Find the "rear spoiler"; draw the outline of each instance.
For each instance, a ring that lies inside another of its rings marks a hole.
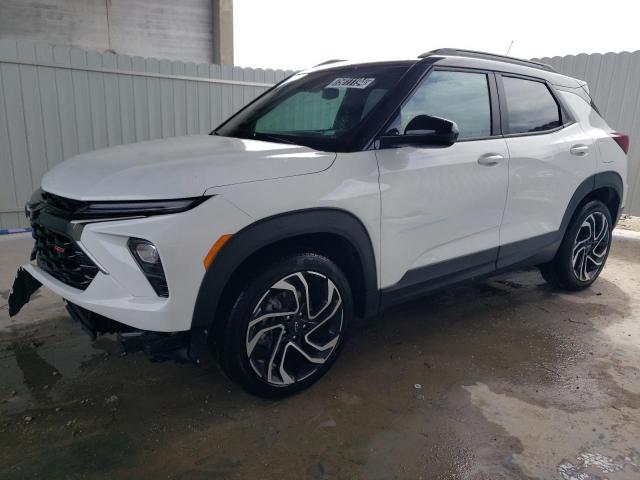
[[[577,82],[579,86],[580,87],[590,96],[589,88],[587,82],[582,80],[576,79]]]
[[[579,88],[583,91],[586,96],[586,100],[590,103],[591,108],[597,112],[601,117],[602,115],[597,107],[594,102],[593,98],[590,94],[589,88],[587,82],[585,81],[576,79]]]

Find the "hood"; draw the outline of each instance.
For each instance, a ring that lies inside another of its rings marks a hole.
[[[64,197],[80,200],[136,200],[182,198],[202,195],[208,188],[227,185],[315,173],[327,169],[334,161],[336,154],[317,151],[303,146],[207,135],[197,135],[142,142],[85,153],[71,158],[56,166],[43,177],[42,190]]]

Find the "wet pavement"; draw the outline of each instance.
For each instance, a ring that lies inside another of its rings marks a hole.
[[[640,479],[640,231],[618,230],[607,266],[593,288],[573,295],[551,290],[535,270],[514,273],[440,293],[389,312],[355,332],[332,371],[309,390],[281,401],[268,401],[245,394],[219,372],[173,363],[152,363],[139,354],[123,356],[113,336],[92,342],[66,314],[61,301],[43,288],[16,319],[8,319],[6,297],[15,268],[26,258],[31,245],[27,236],[0,236],[0,479],[56,478],[216,479],[220,478],[469,479],[535,478],[568,480]]]

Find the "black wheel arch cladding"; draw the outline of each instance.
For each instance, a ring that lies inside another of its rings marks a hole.
[[[223,301],[223,293],[230,279],[247,258],[262,249],[296,237],[315,234],[334,235],[342,238],[350,244],[358,258],[362,271],[362,282],[361,291],[357,292],[362,298],[362,313],[365,318],[377,314],[379,300],[378,277],[374,251],[368,232],[360,220],[352,214],[344,210],[333,208],[318,208],[290,212],[265,218],[249,225],[233,235],[220,251],[205,274],[199,290],[192,319],[190,355],[197,364],[208,363],[210,346],[209,341],[216,314]]]
[[[571,220],[581,204],[595,191],[603,189],[612,189],[616,194],[620,203],[622,201],[624,190],[623,181],[619,173],[612,171],[605,171],[593,175],[584,180],[578,187],[574,193],[567,207],[559,230],[562,238]],[[620,213],[620,204],[618,203],[616,212],[611,211],[612,222],[614,226]]]

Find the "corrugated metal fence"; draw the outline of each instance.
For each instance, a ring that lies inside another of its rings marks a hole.
[[[640,215],[640,51],[630,52],[568,56],[537,59],[551,65],[561,73],[587,81],[591,95],[603,116],[611,127],[619,131],[630,135],[628,186],[626,213],[633,215]]]
[[[229,116],[269,87],[292,73],[280,70],[266,70],[180,62],[94,52],[68,47],[0,40],[0,230],[26,225],[23,207],[45,172],[61,161],[79,153],[120,144],[179,135],[207,133]]]
[[[82,152],[130,142],[188,134],[206,133],[271,85],[288,76],[291,72],[188,63],[94,52],[68,47],[0,40],[0,229],[26,226],[22,208],[46,171],[64,159]],[[624,52],[547,58],[539,59],[554,66],[558,71],[587,81],[596,103],[611,127],[631,135],[630,166],[628,181],[627,213],[640,215],[640,52]]]

